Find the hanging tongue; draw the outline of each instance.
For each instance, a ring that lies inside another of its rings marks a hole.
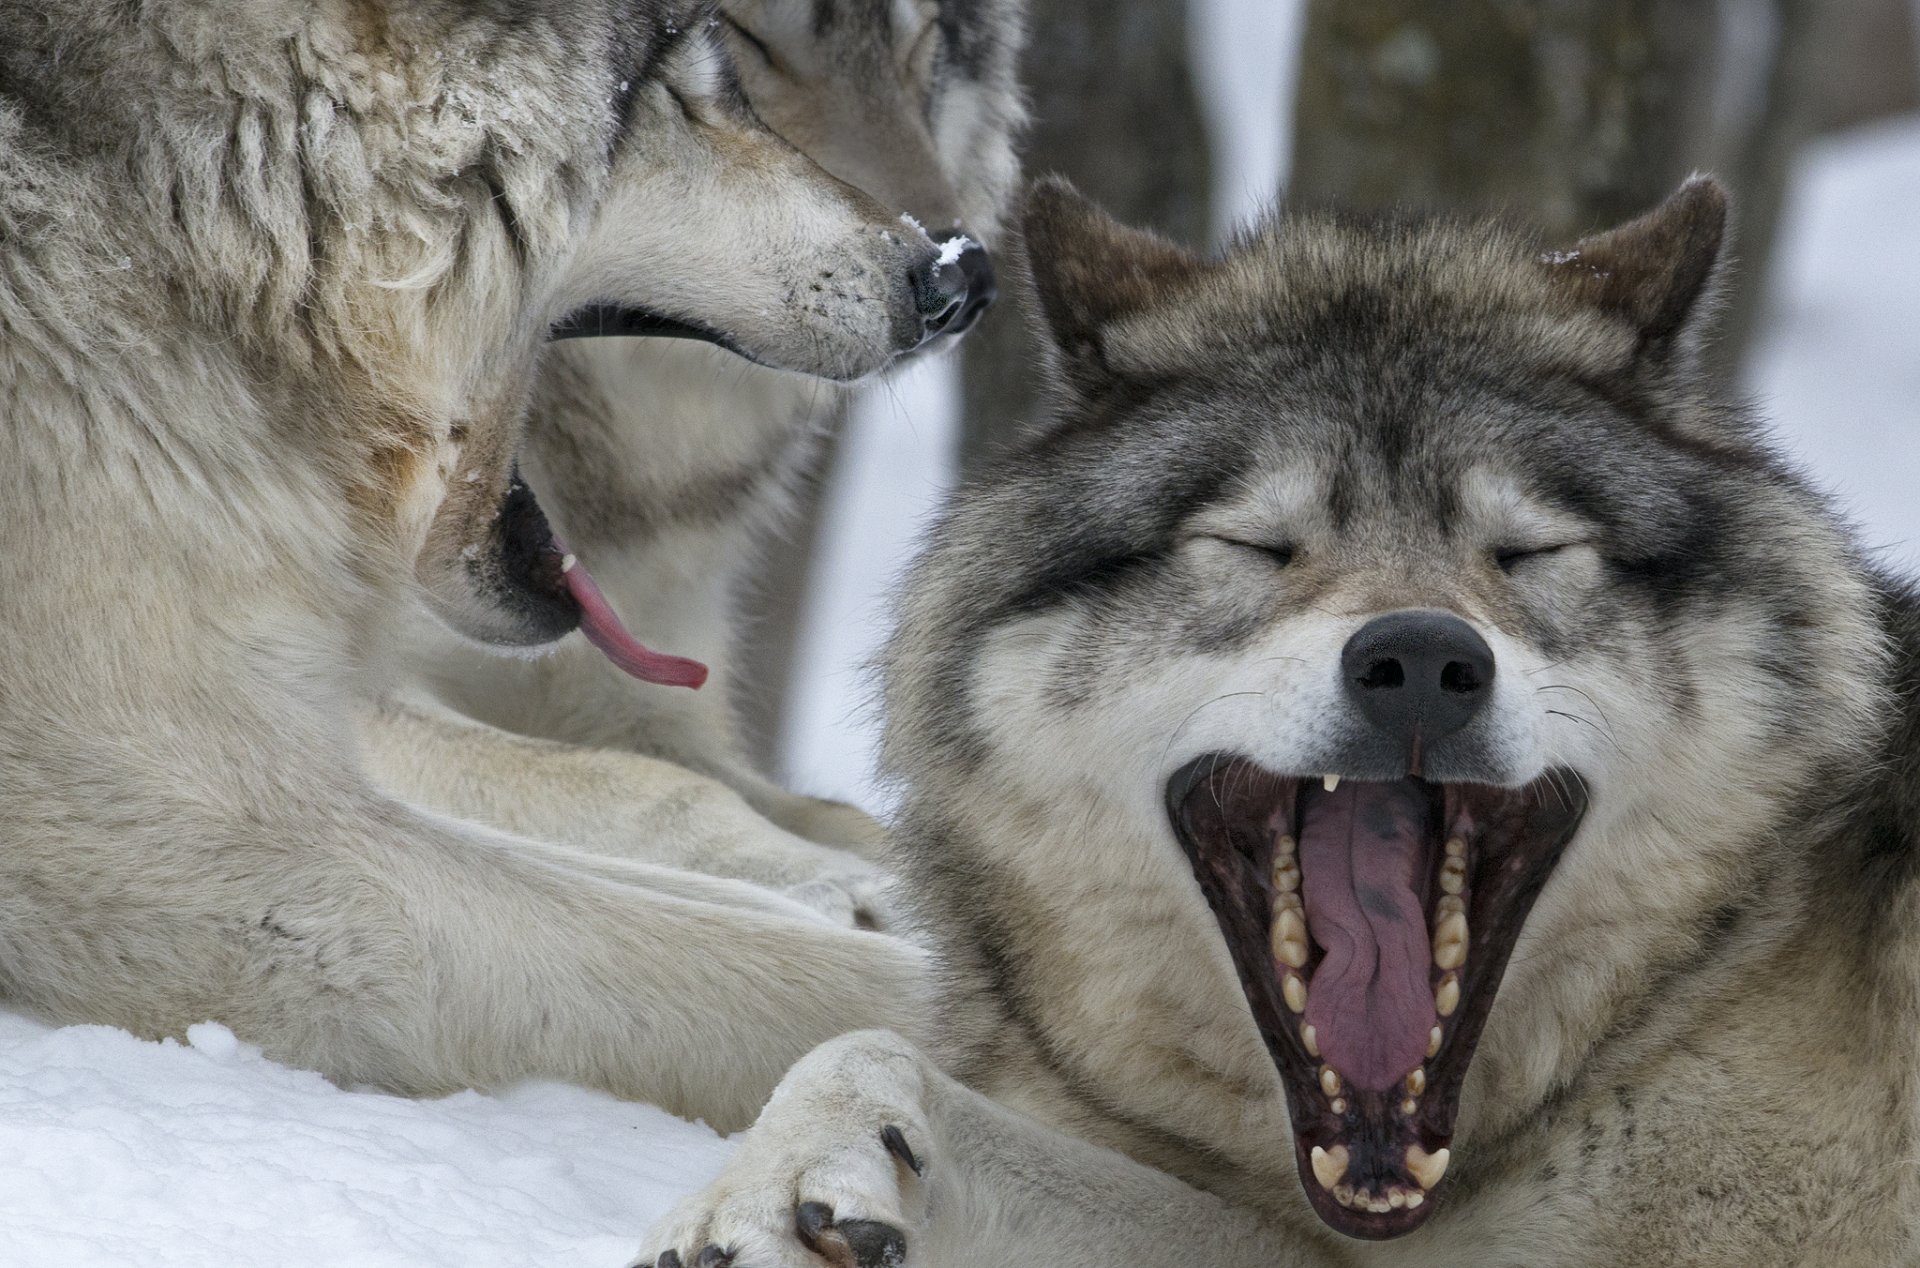
[[[643,645],[627,630],[592,577],[574,556],[568,555],[571,563],[562,566],[566,587],[581,609],[580,629],[587,639],[619,669],[643,681],[657,684],[698,688],[707,680],[709,670],[702,662],[655,652]]]
[[[1344,781],[1331,794],[1311,783],[1302,793],[1298,845],[1309,933],[1326,954],[1311,976],[1305,1020],[1314,1027],[1322,1059],[1348,1083],[1363,1090],[1386,1091],[1422,1064],[1436,1017],[1431,986],[1429,937],[1422,899],[1428,867],[1427,797],[1411,780],[1388,783]]]

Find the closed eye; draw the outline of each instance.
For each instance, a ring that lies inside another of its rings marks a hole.
[[[1214,540],[1241,550],[1255,553],[1264,557],[1270,562],[1285,568],[1293,562],[1297,549],[1292,543],[1263,543],[1223,536],[1213,535]]]
[[[1494,549],[1493,556],[1496,563],[1504,572],[1510,573],[1527,560],[1550,556],[1569,549],[1580,544],[1574,541],[1541,545],[1513,546]]]

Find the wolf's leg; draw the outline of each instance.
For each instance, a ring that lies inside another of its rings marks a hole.
[[[817,844],[771,823],[755,812],[737,792],[714,779],[670,762],[613,749],[599,749],[518,735],[475,721],[437,704],[412,698],[385,701],[366,713],[360,735],[371,774],[391,792],[425,806],[523,836],[601,854],[752,882],[781,891],[844,924],[880,929],[891,926],[886,877],[871,864],[843,850]]]
[[[0,854],[0,983],[11,1002],[59,1021],[113,1023],[147,1036],[178,1035],[196,1021],[219,1020],[278,1060],[409,1094],[437,1094],[538,1076],[580,1082],[732,1129],[746,1125],[789,1063],[834,1034],[879,1023],[918,1026],[925,974],[923,952],[893,937],[837,928],[742,884],[572,853],[438,818],[367,793],[309,783],[221,812],[175,803],[107,835],[54,820]]]
[[[1126,1157],[1063,1134],[958,1084],[897,1033],[870,1032],[841,1036],[811,1053],[786,1076],[730,1163],[705,1190],[679,1204],[649,1236],[637,1265],[693,1268],[710,1247],[729,1253],[734,1268],[895,1268],[990,1268],[1026,1264],[1063,1268],[1110,1268],[1115,1264],[1193,1263],[1218,1268],[1302,1268],[1314,1262],[1248,1213]]]

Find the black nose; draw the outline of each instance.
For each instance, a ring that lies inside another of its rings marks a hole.
[[[923,338],[960,333],[978,319],[995,294],[990,260],[984,249],[957,232],[940,243],[940,252],[911,269],[909,276],[922,322]],[[976,285],[983,283],[984,291],[976,291]]]
[[[1407,746],[1417,757],[1418,747],[1460,730],[1474,717],[1491,693],[1495,672],[1494,655],[1483,638],[1464,619],[1442,610],[1411,609],[1384,614],[1368,622],[1351,637],[1341,653],[1346,692],[1360,712],[1381,732]]]

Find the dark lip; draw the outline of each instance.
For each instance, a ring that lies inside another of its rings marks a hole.
[[[518,637],[513,641],[535,646],[553,642],[579,627],[582,609],[568,590],[562,569],[563,556],[542,506],[515,466],[510,475],[507,491],[494,522],[490,555],[482,554],[469,569],[475,584],[516,620]]]
[[[1430,1080],[1412,1117],[1396,1110],[1398,1094],[1345,1090],[1345,1112],[1336,1115],[1317,1083],[1318,1062],[1306,1049],[1299,1018],[1285,1005],[1282,978],[1269,941],[1276,900],[1272,879],[1274,838],[1259,827],[1279,805],[1289,809],[1296,834],[1302,785],[1321,776],[1281,774],[1234,754],[1215,753],[1196,759],[1172,773],[1165,790],[1169,820],[1222,931],[1246,998],[1285,1088],[1294,1134],[1294,1151],[1302,1189],[1321,1220],[1336,1232],[1361,1240],[1390,1239],[1411,1232],[1429,1218],[1448,1188],[1444,1179],[1419,1206],[1376,1213],[1343,1205],[1313,1176],[1312,1151],[1316,1146],[1351,1145],[1359,1178],[1405,1186],[1400,1159],[1410,1143],[1431,1153],[1450,1146],[1461,1087],[1517,938],[1536,898],[1577,830],[1587,808],[1582,782],[1567,771],[1550,771],[1518,789],[1462,782],[1415,781],[1429,790],[1438,833],[1465,814],[1477,824],[1468,870],[1467,915],[1473,932],[1470,956],[1459,971],[1460,1003],[1445,1021],[1440,1050],[1422,1068]],[[1309,936],[1310,956],[1300,976],[1309,984],[1323,953]],[[1435,848],[1432,861],[1436,875],[1442,852]],[[1428,909],[1437,891],[1429,878]]]
[[[580,307],[550,327],[547,336],[549,342],[581,338],[636,337],[680,339],[708,343],[758,364],[758,359],[744,349],[731,337],[702,324],[638,308],[598,302]]]

